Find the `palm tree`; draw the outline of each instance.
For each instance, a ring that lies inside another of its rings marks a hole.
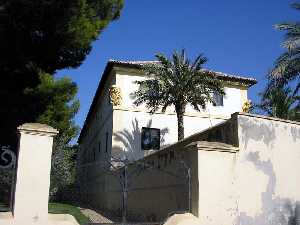
[[[296,96],[292,94],[292,90],[288,87],[277,86],[272,83],[270,85],[265,92],[261,93],[262,99],[261,105],[256,106],[266,112],[269,116],[277,117],[278,118],[294,120],[299,121],[300,117],[300,100],[299,96]]]
[[[275,25],[278,30],[286,31],[285,39],[282,46],[286,49],[286,52],[281,55],[275,62],[275,66],[271,72],[271,77],[276,79],[282,83],[282,86],[290,81],[295,80],[300,77],[300,22],[288,22],[287,23],[283,23]],[[300,3],[293,3],[291,7],[297,10],[300,10]],[[296,87],[293,94],[295,94],[299,91],[300,87],[300,82],[298,82]]]
[[[213,91],[223,95],[225,95],[221,81],[216,77],[214,73],[203,69],[202,66],[208,61],[201,53],[192,63],[186,56],[184,49],[180,53],[176,51],[173,54],[171,60],[161,54],[157,54],[158,63],[151,63],[144,66],[144,71],[150,78],[142,81],[136,81],[140,88],[135,92],[133,94],[135,98],[134,104],[138,106],[144,102],[152,114],[161,108],[162,113],[166,111],[167,107],[173,105],[177,114],[178,130],[178,140],[182,140],[184,137],[184,129],[183,118],[187,104],[191,104],[195,110],[200,111],[200,108],[205,109],[207,102],[214,102],[212,95]]]

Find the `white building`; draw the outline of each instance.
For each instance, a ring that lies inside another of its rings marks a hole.
[[[173,107],[168,108],[165,113],[157,112],[151,115],[144,106],[136,107],[133,103],[132,93],[139,88],[135,81],[147,79],[140,68],[147,63],[156,63],[153,61],[109,61],[103,74],[82,130],[78,141],[81,149],[79,156],[80,163],[83,164],[108,160],[112,155],[116,156],[125,151],[130,159],[138,159],[154,151],[160,147],[177,142],[177,118]],[[201,131],[221,122],[229,118],[232,113],[242,111],[242,106],[247,100],[247,89],[256,83],[255,79],[216,72],[215,74],[224,81],[225,90],[226,96],[219,98],[217,107],[209,103],[206,110],[199,112],[195,111],[192,107],[188,106],[184,117],[185,135],[186,137]],[[150,140],[146,138],[151,134]]]

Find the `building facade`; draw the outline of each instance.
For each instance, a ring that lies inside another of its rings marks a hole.
[[[300,220],[300,175],[299,170],[300,166],[300,126],[298,122],[243,113],[239,113],[247,100],[247,89],[257,82],[253,79],[219,73],[215,73],[224,83],[226,95],[222,98],[216,96],[218,106],[208,104],[206,111],[196,112],[189,106],[184,117],[186,138],[177,143],[177,119],[173,108],[169,108],[165,113],[150,114],[144,106],[134,107],[131,93],[137,89],[136,80],[147,79],[140,68],[147,62],[130,62],[110,61],[104,72],[79,139],[80,146],[78,176],[82,201],[97,209],[119,216],[126,214],[127,221],[153,221],[162,222],[172,213],[180,211],[189,211],[199,218],[203,225],[250,225],[279,224],[288,225],[297,224]],[[114,157],[121,157],[125,154],[134,161],[122,167],[102,167]],[[121,178],[128,174],[126,182]]]
[[[157,112],[151,115],[144,104],[138,107],[133,104],[134,101],[132,93],[139,88],[135,81],[147,79],[142,70],[143,65],[149,63],[157,63],[154,61],[109,61],[106,67],[94,98],[83,128],[79,138],[80,150],[79,159],[82,164],[109,161],[112,156],[119,157],[126,157],[131,160],[137,160],[161,148],[177,141],[177,118],[174,108],[169,107],[165,113]],[[191,106],[187,106],[186,112],[184,116],[185,135],[188,136],[213,126],[228,119],[232,113],[242,111],[242,106],[247,100],[247,92],[249,87],[256,83],[255,79],[214,72],[224,83],[226,96],[213,96],[216,100],[216,105],[208,104],[206,110],[199,112],[195,111]]]

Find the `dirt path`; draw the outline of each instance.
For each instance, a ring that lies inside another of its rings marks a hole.
[[[90,209],[80,208],[80,211],[91,220],[92,223],[113,223],[113,221],[107,218],[95,211]]]

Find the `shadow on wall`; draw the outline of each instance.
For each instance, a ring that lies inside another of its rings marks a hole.
[[[250,118],[242,117],[241,120],[243,121],[239,122],[239,123],[241,127],[243,130],[243,138],[242,140],[245,144],[245,148],[247,148],[249,140],[254,139],[252,140],[259,141],[263,141],[266,145],[272,149],[274,147],[273,145],[273,141],[276,138],[275,133],[274,123],[270,123],[266,124],[261,121],[261,120]]]
[[[118,141],[122,143],[124,147],[115,147],[115,150],[122,153],[125,153],[125,157],[130,160],[136,160],[140,158],[145,156],[145,151],[141,149],[141,128],[139,124],[139,122],[136,117],[132,122],[132,128],[131,130],[127,129],[117,132],[113,135],[115,141]],[[165,136],[169,131],[168,127],[160,130],[160,140],[161,146],[164,145],[165,141]],[[146,127],[151,128],[152,124],[152,119],[150,119],[147,124]]]
[[[264,225],[268,224],[292,225],[300,225],[300,202],[292,199],[276,197],[275,189],[276,187],[276,175],[274,171],[273,165],[270,160],[266,161],[261,160],[259,156],[259,152],[252,152],[247,155],[246,159],[254,164],[255,168],[263,173],[268,176],[269,180],[265,192],[262,192],[261,195],[262,206],[261,213],[253,217],[249,216],[246,212],[239,212],[239,224],[248,225]]]
[[[300,129],[298,129],[295,127],[291,127],[290,130],[291,128],[290,132],[293,138],[294,143],[295,141],[300,139]]]

